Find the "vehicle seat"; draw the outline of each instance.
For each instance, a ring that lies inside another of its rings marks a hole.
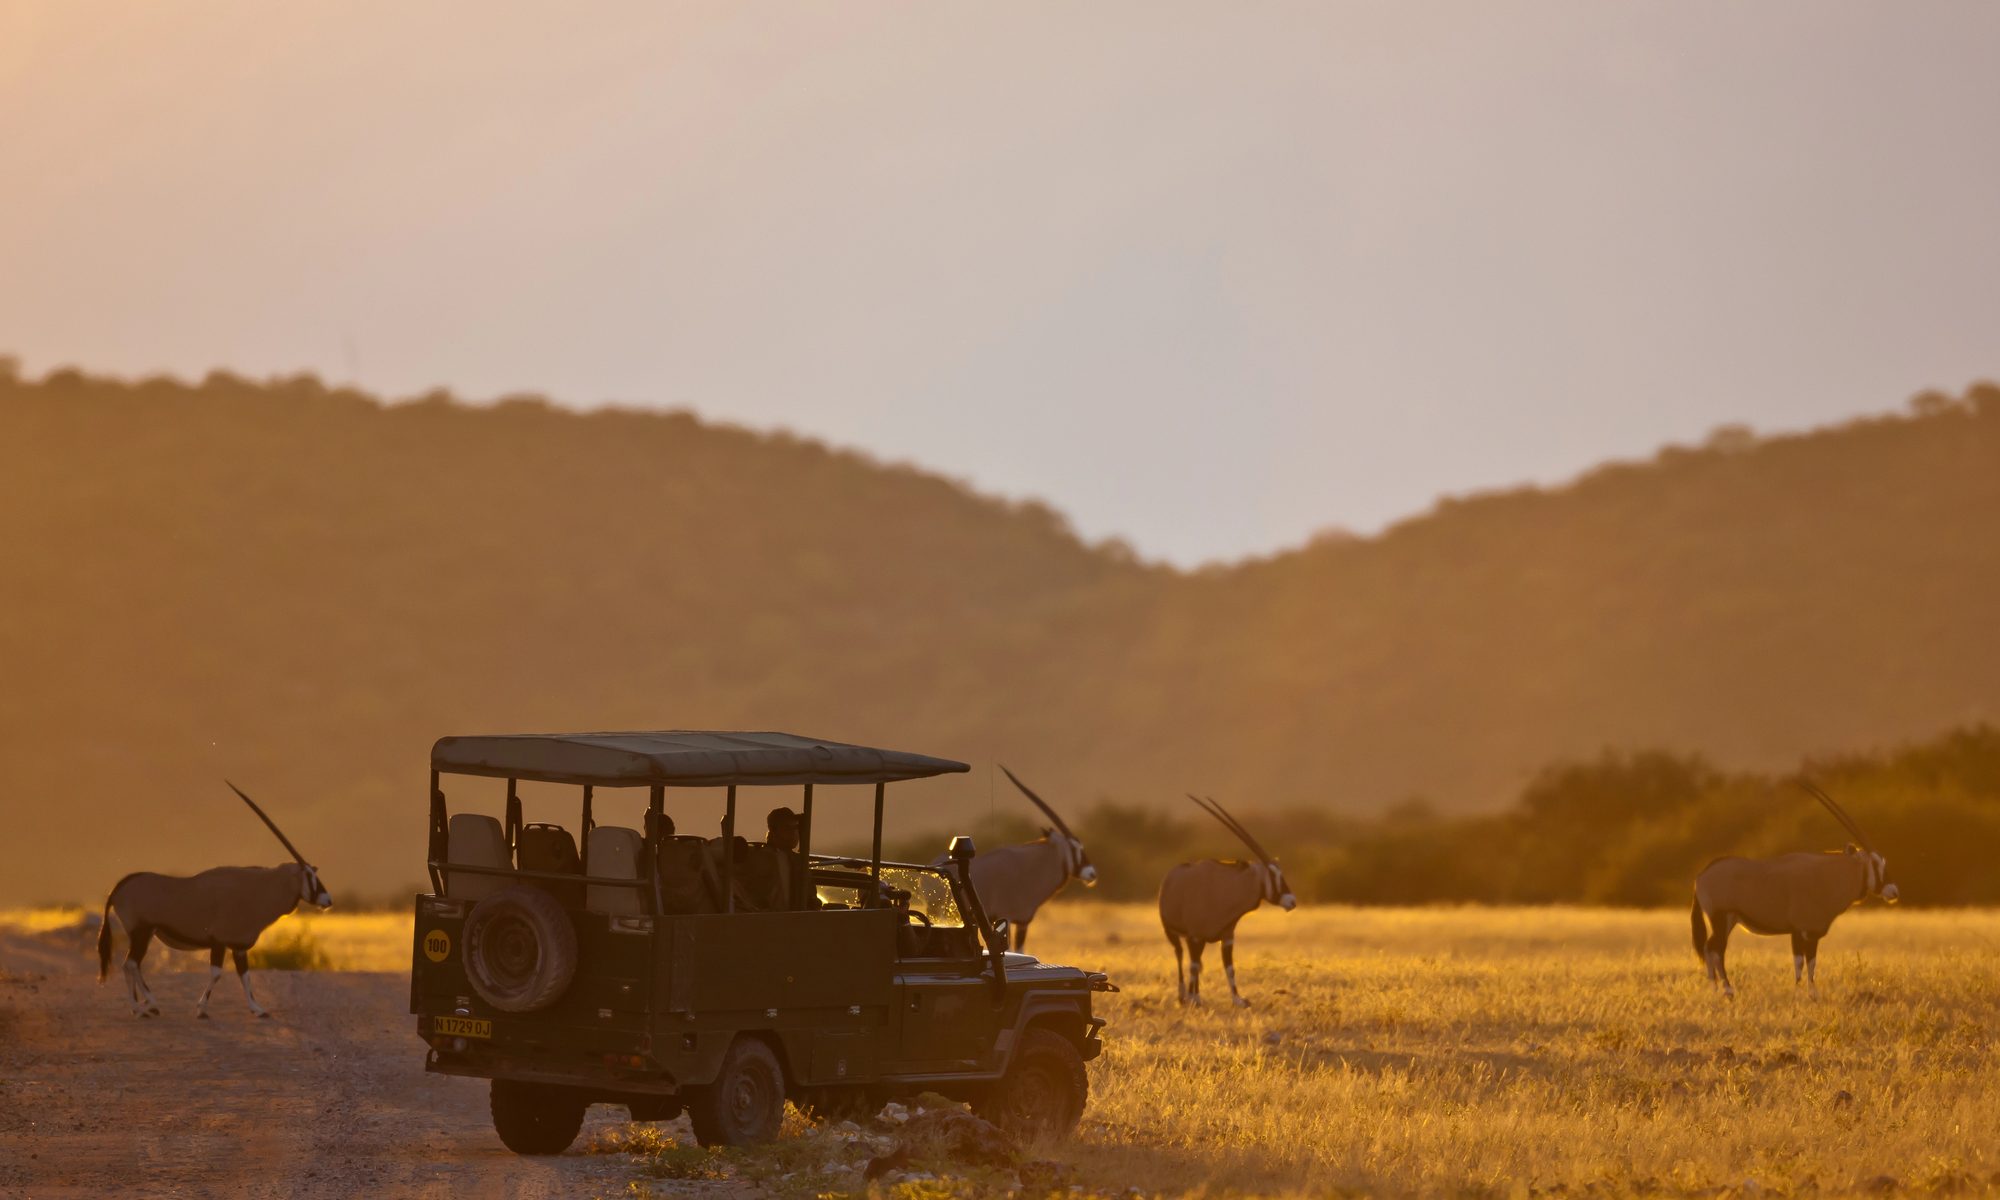
[[[496,817],[462,812],[449,817],[446,860],[451,863],[512,870],[512,863],[502,824]],[[453,899],[476,901],[505,888],[511,882],[505,876],[444,871],[446,896]]]
[[[726,903],[723,886],[726,845],[724,839],[718,837],[707,840],[703,848],[702,866],[708,901],[712,907],[708,911],[719,913],[729,911],[730,906]],[[749,911],[749,907],[743,875],[743,860],[748,844],[745,838],[737,835],[734,839],[733,869],[729,872],[735,899],[734,911]]]
[[[586,845],[589,874],[594,877],[639,879],[643,840],[638,831],[626,827],[600,826],[590,830],[586,836]],[[587,887],[586,908],[592,912],[623,915],[636,915],[645,911],[639,889],[597,885]]]
[[[692,914],[714,911],[709,904],[703,870],[707,841],[699,836],[685,835],[664,839],[659,846],[658,859],[662,912],[666,914]]]
[[[536,823],[522,826],[517,838],[516,855],[520,870],[574,875],[580,874],[581,864],[573,836],[564,828],[556,824]],[[545,880],[530,880],[537,886],[549,892],[567,907],[579,907],[583,899],[582,883],[568,884]]]
[[[737,888],[740,907],[762,912],[780,911],[786,908],[789,890],[786,875],[787,865],[781,852],[763,843],[752,843],[740,849],[736,869]]]

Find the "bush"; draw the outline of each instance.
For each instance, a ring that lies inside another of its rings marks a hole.
[[[294,926],[261,939],[249,954],[250,967],[261,970],[330,970],[334,968],[332,960],[309,929],[302,926]]]

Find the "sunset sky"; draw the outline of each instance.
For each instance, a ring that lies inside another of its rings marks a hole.
[[[794,429],[1057,505],[1083,530],[1183,564],[1269,552],[1333,524],[1370,532],[1449,493],[1571,474],[1733,421],[1787,430],[1896,406],[1915,391],[2000,375],[2000,6],[1966,3],[1164,5],[1082,5],[201,5],[0,3],[0,348],[34,371],[317,373],[397,396],[442,385],[475,399],[534,389],[567,403],[684,406],[716,419]]]

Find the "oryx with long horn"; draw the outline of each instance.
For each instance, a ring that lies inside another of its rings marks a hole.
[[[97,942],[101,982],[108,976],[113,934],[112,916],[127,933],[128,950],[123,969],[136,1016],[157,1016],[160,1010],[141,973],[142,962],[154,935],[176,950],[208,949],[212,975],[196,1006],[196,1017],[206,1018],[208,1002],[221,972],[225,952],[231,956],[251,1012],[261,1018],[270,1014],[257,1003],[247,976],[249,951],[265,929],[303,902],[330,909],[332,902],[315,869],[254,801],[230,782],[229,786],[269,828],[296,861],[274,867],[220,867],[185,878],[145,872],[127,875],[113,887],[107,897]]]
[[[1206,943],[1219,941],[1233,1004],[1248,1008],[1249,1002],[1238,993],[1233,958],[1235,930],[1240,919],[1267,901],[1289,912],[1297,906],[1295,896],[1278,863],[1231,814],[1212,798],[1205,799],[1189,794],[1188,798],[1234,833],[1256,857],[1254,862],[1213,859],[1182,863],[1170,869],[1160,887],[1158,906],[1165,934],[1175,950],[1179,996],[1182,1003],[1200,1005],[1199,986],[1202,956]],[[1181,977],[1184,939],[1190,959],[1185,980]]]
[[[1730,933],[1737,923],[1760,935],[1790,934],[1795,966],[1795,985],[1804,980],[1815,994],[1817,946],[1839,914],[1873,894],[1892,904],[1900,897],[1898,887],[1888,879],[1885,857],[1874,851],[1851,817],[1828,795],[1808,779],[1799,781],[1855,839],[1842,851],[1789,853],[1768,859],[1725,857],[1711,861],[1696,877],[1691,917],[1694,948],[1705,962],[1711,983],[1733,998],[1735,992],[1726,972],[1725,956]]]
[[[972,882],[983,908],[992,919],[1007,921],[1015,951],[1024,949],[1028,926],[1040,908],[1073,878],[1092,888],[1098,875],[1083,845],[1053,808],[1002,764],[1001,771],[1051,822],[1036,841],[1005,846],[976,856],[971,865]]]

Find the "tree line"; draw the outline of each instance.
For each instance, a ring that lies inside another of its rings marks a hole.
[[[1405,802],[1369,819],[1303,809],[1262,810],[1240,798],[1220,797],[1279,856],[1302,899],[1359,904],[1479,903],[1644,906],[1685,903],[1694,874],[1713,857],[1840,848],[1848,836],[1796,781],[1806,775],[1838,799],[1887,861],[1907,903],[1934,906],[2000,904],[2000,728],[1978,724],[1895,750],[1811,760],[1786,773],[1722,770],[1698,755],[1659,750],[1614,751],[1541,769],[1502,812],[1449,816],[1418,799]],[[1150,899],[1168,865],[1198,857],[1247,855],[1231,835],[1187,804],[1185,815],[1171,815],[1156,805],[1108,799],[1067,816],[1101,873],[1094,890],[1072,885],[1064,898],[1127,901]],[[981,847],[1037,836],[1034,821],[1012,814],[974,826]],[[927,862],[945,842],[941,831],[900,838],[885,852]]]

